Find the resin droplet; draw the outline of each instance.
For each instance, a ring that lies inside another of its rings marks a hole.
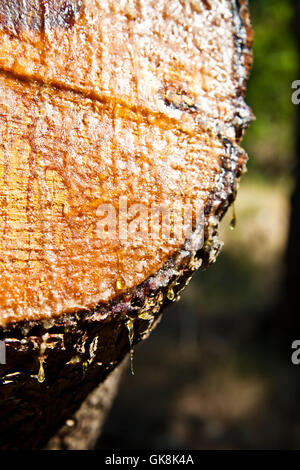
[[[141,313],[138,317],[139,319],[146,320],[151,320],[153,319],[153,315],[152,317],[149,313],[145,312],[146,313]]]
[[[119,291],[124,290],[126,286],[126,284],[124,278],[122,276],[118,276],[117,280],[116,281],[116,290]]]
[[[232,216],[229,227],[231,229],[229,230],[234,230],[236,227],[236,215],[235,206],[233,202],[232,209]]]
[[[134,374],[133,361],[134,351],[133,347],[134,331],[134,324],[133,320],[129,319],[126,324],[126,326],[128,330],[128,335],[130,346],[130,356],[131,372],[133,376]]]
[[[175,295],[174,291],[172,287],[171,286],[168,290],[167,295],[167,299],[171,301],[174,300],[175,296]]]
[[[86,361],[82,363],[82,369],[84,375],[87,371],[88,365],[88,364]]]
[[[71,209],[68,203],[66,202],[63,206],[62,210],[63,214],[63,216],[68,217],[71,213]]]
[[[43,359],[39,359],[40,366],[39,368],[38,377],[37,375],[38,381],[39,383],[43,383],[45,380],[45,374],[43,364]]]

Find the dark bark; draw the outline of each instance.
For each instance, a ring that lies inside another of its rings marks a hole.
[[[106,418],[109,412],[114,399],[117,393],[121,377],[127,361],[125,359],[108,377],[107,379],[91,392],[73,416],[69,418],[56,435],[51,438],[46,447],[46,450],[92,450],[97,442]]]

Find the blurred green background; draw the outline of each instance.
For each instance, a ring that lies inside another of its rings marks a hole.
[[[136,347],[134,360],[135,376],[131,376],[129,370],[125,373],[118,397],[107,421],[98,447],[108,449],[203,449],[300,448],[300,422],[298,415],[296,372],[290,361],[289,350],[285,358],[276,354],[276,331],[262,329],[265,319],[269,319],[279,300],[284,273],[283,264],[289,224],[290,198],[294,183],[293,174],[295,160],[296,108],[291,101],[291,83],[298,78],[298,61],[295,35],[293,3],[286,0],[249,0],[254,31],[254,65],[248,87],[247,101],[257,118],[248,131],[243,143],[249,154],[248,173],[243,177],[236,203],[237,227],[234,232],[229,230],[231,209],[222,223],[221,236],[225,243],[223,250],[215,265],[205,272],[199,272],[184,293],[180,302],[169,308],[150,340]]]

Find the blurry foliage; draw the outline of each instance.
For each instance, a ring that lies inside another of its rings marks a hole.
[[[249,153],[248,174],[242,179],[236,203],[237,227],[233,233],[229,229],[231,210],[226,216],[222,224],[221,237],[225,244],[216,264],[206,272],[200,272],[191,286],[203,293],[201,300],[195,308],[203,319],[203,311],[211,318],[217,317],[220,323],[220,315],[228,321],[246,311],[248,316],[252,310],[257,315],[264,315],[269,305],[275,303],[280,290],[280,284],[283,274],[282,265],[289,221],[289,200],[292,187],[292,171],[295,158],[295,120],[297,107],[291,101],[292,90],[291,86],[293,81],[299,78],[297,45],[295,37],[294,10],[292,0],[250,0],[251,18],[254,31],[254,61],[248,86],[247,101],[256,118],[247,131],[242,145]],[[191,291],[187,291],[187,298]]]
[[[286,173],[287,167],[290,171],[293,162],[294,144],[294,125],[295,107],[291,101],[291,84],[297,78],[298,64],[296,43],[294,34],[293,13],[293,2],[288,0],[250,0],[250,5],[252,22],[255,33],[254,38],[254,65],[248,86],[247,101],[256,116],[256,120],[247,132],[243,144],[247,150],[250,158],[248,168],[250,173],[253,177],[274,178]]]

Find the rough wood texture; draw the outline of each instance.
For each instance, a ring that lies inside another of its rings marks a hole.
[[[20,5],[17,0],[0,8],[0,127],[2,135],[2,147],[0,155],[0,185],[2,204],[1,233],[0,336],[7,344],[7,365],[0,366],[1,382],[0,441],[3,448],[36,448],[42,446],[76,409],[95,386],[103,381],[129,350],[129,338],[135,343],[149,334],[165,305],[174,300],[198,267],[206,267],[215,260],[221,245],[217,235],[218,223],[235,196],[239,178],[244,171],[247,157],[238,144],[252,116],[244,101],[245,86],[251,61],[251,33],[246,2],[241,0],[139,1],[100,1],[66,2],[64,11],[45,0],[40,14],[35,15],[32,0],[25,2],[29,15],[19,16]],[[129,204],[142,201],[149,205],[151,201],[175,203],[178,196],[205,206],[204,246],[201,225],[188,235],[184,243],[176,244],[160,239],[136,243],[133,239],[121,244],[118,239],[99,240],[95,235],[96,210],[100,203],[116,199],[125,193]],[[120,275],[126,282],[119,290],[117,282]]]
[[[0,30],[0,128],[1,132],[0,183],[2,205],[0,258],[2,263],[0,274],[0,324],[58,316],[84,309],[91,309],[116,297],[121,290],[134,288],[163,267],[183,242],[159,236],[145,239],[147,235],[134,233],[123,241],[119,232],[105,238],[98,237],[99,217],[96,210],[110,203],[119,215],[121,198],[125,196],[128,213],[134,204],[142,203],[148,211],[153,205],[174,207],[178,202],[198,208],[203,205],[208,212],[216,185],[221,189],[223,160],[232,153],[238,155],[237,167],[242,169],[246,157],[236,144],[249,113],[241,98],[247,66],[245,55],[241,64],[236,61],[239,44],[234,32],[240,17],[233,17],[234,4],[228,0],[213,2],[148,1],[138,2],[95,1],[69,2],[78,13],[74,24],[61,26],[58,18],[63,14],[55,5],[66,5],[61,2],[26,1],[26,12],[22,14],[23,2],[8,2],[0,15],[3,26]],[[127,217],[137,223],[137,215],[132,212]],[[35,9],[35,3],[41,6],[40,11]]]

